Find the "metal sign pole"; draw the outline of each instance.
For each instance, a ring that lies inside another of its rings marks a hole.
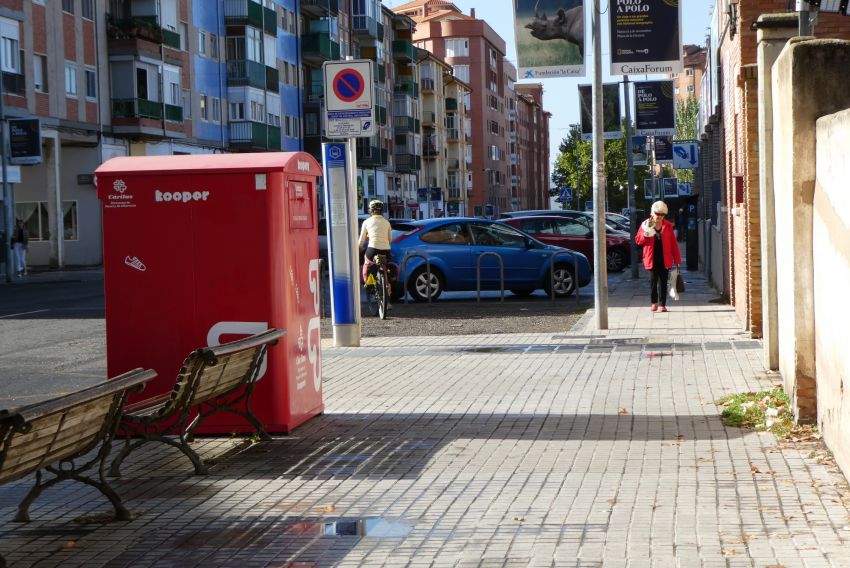
[[[603,125],[603,105],[601,51],[601,0],[593,0],[593,32],[594,66],[593,95],[592,113],[593,117],[593,156],[594,168],[593,191],[594,225],[594,273],[595,311],[597,330],[608,330],[608,296],[605,209],[606,200]]]
[[[11,241],[16,228],[15,219],[15,211],[14,198],[11,186],[8,181],[7,162],[6,135],[5,125],[4,96],[2,81],[0,81],[0,154],[2,154],[3,197],[4,207],[5,229],[5,241],[1,245],[5,247],[6,259],[6,282],[12,282],[15,274],[14,257],[11,247]]]
[[[632,145],[633,143],[632,137],[633,133],[631,126],[630,92],[630,84],[628,75],[623,75],[626,128],[626,133],[627,181],[628,185],[627,190],[627,197],[629,210],[630,232],[631,277],[636,280],[639,276],[638,267],[638,250],[634,238],[637,228],[637,219],[635,197],[634,171]]]

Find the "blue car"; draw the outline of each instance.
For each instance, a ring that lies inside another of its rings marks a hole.
[[[481,290],[496,290],[500,288],[499,259],[484,253],[497,253],[504,263],[504,287],[514,293],[525,297],[540,288],[550,293],[551,280],[550,267],[555,252],[554,289],[556,296],[564,297],[590,282],[592,275],[590,264],[583,254],[559,247],[548,245],[504,223],[476,218],[439,218],[412,222],[402,231],[395,232],[392,247],[393,260],[400,265],[401,272],[399,277],[415,301],[428,301],[429,278],[424,257],[428,258],[431,266],[430,287],[432,301],[444,291],[476,291],[477,263],[481,257]],[[398,297],[404,292],[399,285],[393,292]],[[574,275],[576,263],[579,274]]]

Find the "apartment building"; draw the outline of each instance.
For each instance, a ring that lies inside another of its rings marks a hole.
[[[701,46],[693,45],[683,45],[683,71],[670,76],[674,83],[674,98],[677,104],[681,101],[685,101],[692,97],[699,101],[701,97],[701,88],[705,71],[706,57],[706,48]]]
[[[469,140],[471,136],[471,120],[469,116],[470,86],[449,73],[443,75],[446,136],[447,147],[446,182],[444,195],[446,202],[445,216],[470,216],[469,201],[472,184],[471,174],[472,166],[472,149]]]
[[[516,84],[517,97],[515,110],[511,110],[511,154],[517,158],[511,162],[512,199],[518,210],[548,208],[550,198],[549,125],[551,114],[543,109],[543,85],[539,83]]]
[[[508,110],[506,100],[512,96],[505,78],[505,41],[484,21],[476,18],[474,9],[466,16],[451,2],[430,2],[426,0],[416,0],[393,9],[396,13],[408,15],[416,21],[416,30],[413,39],[417,46],[430,52],[452,66],[454,76],[471,87],[468,109],[471,120],[469,143],[472,155],[471,186],[469,197],[468,214],[498,218],[500,212],[511,210],[510,169],[508,153]],[[512,78],[516,80],[515,69]]]

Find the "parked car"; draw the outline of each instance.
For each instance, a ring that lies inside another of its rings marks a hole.
[[[322,217],[318,223],[319,256],[327,262],[328,256],[327,231],[326,219]],[[410,224],[414,219],[401,219],[391,218],[389,221],[393,230],[392,235],[394,239],[397,235],[407,231],[411,228]],[[370,217],[370,214],[361,214],[358,214],[358,224],[357,235],[359,236],[364,221]]]
[[[590,282],[592,273],[589,262],[583,254],[547,244],[501,222],[475,218],[439,218],[411,222],[412,230],[397,235],[392,244],[393,259],[401,266],[400,278],[415,301],[427,301],[429,280],[424,255],[430,262],[431,273],[430,282],[432,300],[437,298],[445,291],[473,291],[477,289],[477,265],[481,261],[481,290],[500,289],[500,273],[498,260],[487,253],[498,253],[504,264],[504,287],[515,294],[525,296],[540,288],[550,292],[551,282],[550,266],[554,253],[562,251],[554,260],[554,289],[556,296],[564,297]],[[404,290],[393,290],[396,300]],[[578,275],[574,274],[574,261],[578,267]]]
[[[627,217],[616,213],[606,212],[606,223],[617,229],[625,232],[630,233],[630,219]]]
[[[561,216],[539,216],[516,217],[502,220],[503,222],[518,229],[547,244],[562,247],[580,252],[586,256],[592,264],[594,255],[593,231],[577,220]],[[617,272],[624,270],[630,263],[630,244],[629,237],[612,234],[608,234],[606,238],[606,245],[607,267],[610,272]]]
[[[594,226],[594,216],[592,212],[569,210],[561,210],[553,209],[551,210],[536,210],[514,211],[502,213],[503,220],[509,218],[532,216],[543,215],[568,217],[584,224],[587,228],[592,230]],[[606,230],[609,235],[628,236],[628,231],[623,231],[615,227],[609,223],[606,223]]]

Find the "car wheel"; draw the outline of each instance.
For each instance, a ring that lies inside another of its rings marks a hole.
[[[554,270],[554,292],[556,297],[562,298],[571,295],[576,288],[575,283],[575,278],[572,270],[569,266],[562,264],[556,264]],[[544,287],[547,294],[551,296],[552,292],[552,274],[547,271]]]
[[[430,281],[431,300],[434,301],[441,295],[444,287],[444,280],[442,274],[437,270],[431,267],[430,277],[424,265],[417,268],[408,281],[408,290],[412,298],[418,302],[428,302],[428,290]]]
[[[533,292],[533,290],[523,289],[510,289],[511,293],[517,296],[522,297],[526,297],[530,296]]]
[[[621,249],[612,249],[607,251],[607,268],[609,272],[619,272],[625,269],[627,262],[625,254]]]

